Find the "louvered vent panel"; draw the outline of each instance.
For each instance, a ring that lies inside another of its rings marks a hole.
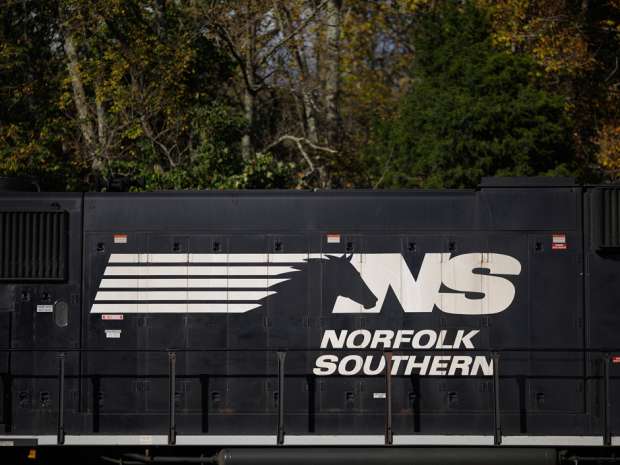
[[[606,188],[602,190],[602,211],[601,248],[616,248],[620,247],[620,188]]]
[[[60,281],[65,280],[66,272],[67,229],[67,214],[63,212],[0,212],[0,281]]]

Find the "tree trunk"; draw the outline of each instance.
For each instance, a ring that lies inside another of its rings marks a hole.
[[[303,106],[305,115],[306,125],[308,133],[308,139],[313,143],[318,145],[320,143],[318,135],[316,120],[314,114],[312,99],[307,89],[302,89],[303,99]]]
[[[102,157],[105,158],[105,154],[103,153],[107,144],[107,133],[106,116],[106,112],[104,104],[102,98],[99,93],[99,88],[100,84],[98,82],[97,86],[97,90],[95,100],[96,109],[97,129],[97,136],[98,144],[102,153],[101,154]]]
[[[67,33],[64,40],[64,49],[68,59],[67,65],[72,85],[73,93],[73,98],[76,108],[79,121],[79,126],[85,141],[87,150],[92,157],[96,143],[95,134],[90,120],[86,96],[79,68],[79,64],[75,45],[72,36]],[[93,156],[93,167],[95,167],[97,157]]]
[[[255,90],[254,90],[256,42],[256,26],[253,20],[248,26],[247,37],[248,43],[245,60],[245,65],[246,81],[243,94],[243,105],[244,115],[246,122],[246,129],[241,142],[241,147],[243,160],[247,162],[253,158],[254,154],[253,132],[254,128]]]
[[[253,157],[253,149],[252,132],[254,121],[254,113],[255,97],[251,91],[247,87],[244,91],[243,99],[244,115],[247,126],[245,132],[242,137],[241,146],[243,160],[247,162]]]
[[[325,96],[326,126],[328,143],[332,148],[340,149],[340,124],[339,103],[340,81],[340,27],[342,3],[341,0],[328,0],[326,7],[326,44],[325,67],[326,71],[325,78]]]
[[[298,83],[301,96],[303,113],[302,115],[303,127],[305,128],[307,138],[314,144],[318,145],[320,143],[315,115],[313,99],[311,95],[311,81],[307,58],[304,50],[297,45],[296,40],[291,41],[291,48],[297,64],[299,72]],[[280,28],[283,32],[284,36],[289,36],[293,33],[292,18],[291,12],[284,3],[279,5],[274,1],[274,11],[276,12]]]

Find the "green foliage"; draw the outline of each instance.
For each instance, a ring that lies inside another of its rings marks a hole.
[[[68,186],[74,185],[66,174],[80,174],[81,167],[65,156],[66,119],[57,104],[60,93],[60,84],[64,71],[64,64],[51,47],[58,32],[55,18],[58,5],[54,0],[49,2],[6,0],[0,9],[0,173],[11,175],[33,175],[43,179],[47,188],[66,189],[61,178],[68,177]]]
[[[108,165],[105,177],[120,181],[120,185],[109,186],[114,189],[137,191],[200,189],[282,188],[291,187],[293,165],[276,160],[269,154],[257,154],[249,163],[244,163],[237,146],[241,131],[245,123],[239,116],[231,115],[230,110],[220,106],[197,109],[192,118],[193,129],[197,135],[199,146],[192,150],[190,155],[183,164],[163,168],[164,161],[148,142],[138,140],[135,156],[119,158]]]
[[[374,139],[366,154],[373,184],[388,187],[471,187],[476,185],[482,176],[494,175],[509,176],[568,174],[575,172],[574,155],[570,142],[571,123],[566,116],[564,99],[545,90],[537,77],[537,68],[528,56],[512,54],[493,45],[487,16],[470,3],[459,5],[451,1],[445,1],[422,14],[413,40],[416,54],[411,73],[412,85],[395,118],[377,123]]]
[[[336,103],[342,135],[327,136],[326,101],[335,97],[325,87],[330,54],[325,46],[328,29],[323,3],[304,0],[239,2],[132,0],[4,0],[0,9],[0,176],[36,176],[45,190],[128,190],[311,187],[472,187],[485,175],[534,175],[569,174],[588,181],[620,178],[620,73],[617,66],[619,0],[599,3],[537,0],[421,0],[362,2],[343,2],[339,51],[340,89]]]
[[[258,154],[246,163],[240,156],[240,142],[246,123],[232,103],[227,83],[235,71],[231,58],[227,52],[201,31],[202,25],[190,8],[176,2],[159,3],[148,0],[112,0],[100,3],[83,0],[63,0],[44,2],[10,0],[0,13],[0,175],[33,175],[41,179],[44,189],[73,190],[137,190],[288,187],[294,178],[289,164],[275,160],[270,154]],[[68,66],[70,59],[64,48],[66,37],[72,38],[77,54],[77,76],[83,87],[88,120],[78,120],[76,96]],[[90,127],[95,139],[88,141],[83,126]]]
[[[221,106],[215,106],[211,108],[200,108],[193,114],[192,123],[200,144],[183,164],[164,169],[162,160],[148,142],[137,150],[136,157],[120,159],[109,166],[107,177],[121,179],[121,189],[136,191],[142,190],[151,191],[161,190],[202,189],[280,188],[291,187],[293,165],[276,160],[269,154],[257,154],[252,161],[245,164],[238,149],[238,143],[242,129],[245,124],[244,120],[238,116],[231,115],[230,110]]]

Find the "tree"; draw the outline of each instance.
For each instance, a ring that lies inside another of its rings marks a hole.
[[[365,171],[360,169],[360,155],[366,150],[372,134],[372,129],[377,119],[386,119],[392,117],[400,102],[410,87],[409,71],[414,52],[410,38],[416,24],[418,10],[431,0],[409,0],[405,1],[357,2],[347,2],[343,17],[342,34],[341,67],[342,71],[341,102],[343,149],[338,165],[344,186],[369,185]]]
[[[571,125],[564,112],[565,98],[544,90],[536,77],[537,67],[527,55],[516,55],[493,46],[488,15],[470,3],[460,5],[446,0],[431,8],[426,8],[420,17],[413,39],[416,54],[411,73],[412,87],[403,101],[397,116],[377,124],[374,141],[367,153],[374,187],[473,187],[486,175],[513,175],[566,174],[575,172],[574,153],[571,143]]]
[[[230,51],[237,64],[237,72],[232,84],[239,106],[243,111],[247,125],[243,140],[244,160],[251,160],[255,153],[272,151],[282,160],[288,160],[298,166],[297,181],[299,187],[330,187],[333,182],[331,163],[339,153],[340,127],[339,120],[340,102],[339,95],[340,73],[340,27],[342,3],[338,0],[275,2],[271,0],[256,0],[235,5],[228,2],[197,2],[205,21],[205,29],[211,31],[211,35]]]
[[[52,46],[58,33],[57,13],[58,5],[56,1],[45,2],[7,0],[0,9],[0,173],[14,176],[27,175],[41,177],[43,188],[64,190],[66,186],[62,179],[71,174],[68,185],[72,187],[76,185],[73,177],[79,178],[83,171],[81,164],[65,155],[65,138],[68,132],[64,115],[57,103],[61,93],[60,88],[64,73],[64,63]]]
[[[620,79],[618,50],[620,46],[620,1],[564,0],[509,0],[498,2],[491,0],[478,0],[491,14],[494,40],[497,44],[505,46],[514,52],[531,54],[540,66],[548,87],[566,96],[567,100],[566,110],[575,123],[573,142],[580,164],[587,167],[594,166],[597,179],[601,173],[606,179],[617,179],[620,174],[620,155],[618,151],[620,128]]]
[[[235,65],[227,50],[218,46],[205,32],[190,8],[182,3],[163,0],[112,0],[104,4],[82,0],[60,0],[53,2],[11,1],[0,12],[0,100],[0,174],[45,174],[45,183],[56,189],[168,189],[238,187],[285,187],[290,185],[290,167],[288,163],[275,161],[269,154],[259,154],[250,161],[242,159],[241,143],[246,124],[242,114],[235,109],[226,84],[233,74]]]
[[[383,0],[365,3],[342,0],[312,0],[227,2],[222,0],[111,0],[103,3],[84,0],[5,0],[0,11],[0,174],[44,174],[45,187],[57,189],[136,189],[293,186],[297,188],[469,185],[482,173],[548,173],[562,166],[588,180],[620,178],[620,76],[617,51],[620,45],[620,0],[597,2],[589,0],[452,0]],[[448,8],[466,11],[479,7],[481,34],[466,33],[452,25]],[[434,162],[448,175],[435,179]],[[525,141],[535,136],[541,142],[530,147]],[[460,166],[461,175],[449,174],[454,166]],[[512,124],[497,116],[511,114]],[[404,125],[419,125],[413,134]],[[486,132],[479,127],[486,118]]]
[[[64,0],[61,11],[63,42],[71,88],[66,90],[64,104],[68,109],[75,108],[75,122],[81,136],[77,143],[82,155],[90,164],[94,182],[107,181],[114,177],[135,178],[129,183],[137,186],[151,179],[177,179],[170,187],[184,187],[179,176],[165,176],[180,169],[191,171],[198,158],[201,144],[209,141],[202,140],[200,134],[208,133],[200,125],[211,121],[203,116],[217,110],[221,124],[222,103],[218,81],[227,79],[231,72],[231,65],[226,55],[196,31],[186,10],[173,2],[111,1],[103,5],[81,0]],[[239,124],[231,114],[229,119],[232,124]]]

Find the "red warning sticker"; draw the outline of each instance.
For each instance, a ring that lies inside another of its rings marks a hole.
[[[124,319],[124,315],[122,314],[102,314],[101,317],[102,320],[122,320]]]
[[[334,233],[328,233],[327,236],[327,243],[340,243],[341,239],[340,234]]]
[[[114,243],[117,244],[125,244],[129,241],[127,241],[128,238],[126,234],[114,234],[113,237]]]
[[[612,356],[612,363],[616,364],[620,363],[620,356]]]
[[[558,233],[552,235],[552,250],[566,250],[567,248],[566,236],[567,235]]]

